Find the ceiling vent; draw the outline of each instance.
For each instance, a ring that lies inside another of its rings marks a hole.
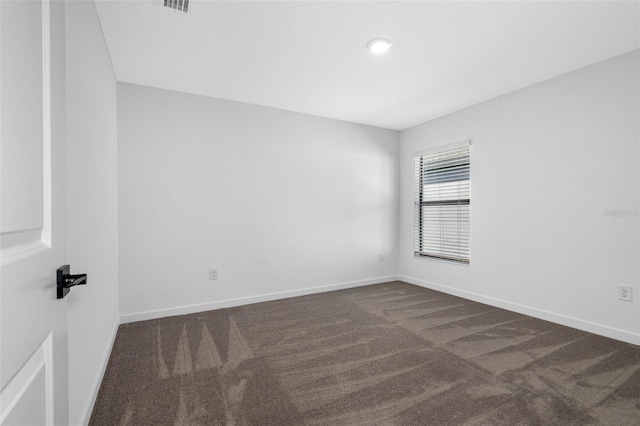
[[[173,9],[187,13],[188,11],[189,0],[164,0],[164,6]]]

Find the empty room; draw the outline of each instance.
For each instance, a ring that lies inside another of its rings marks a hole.
[[[135,0],[0,0],[0,425],[266,425],[640,425],[640,1],[301,1]]]

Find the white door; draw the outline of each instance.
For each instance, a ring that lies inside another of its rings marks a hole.
[[[0,1],[0,240],[1,266],[0,299],[0,425],[62,425],[68,423],[68,395],[66,315],[66,299],[56,300],[56,269],[65,262],[64,223],[64,183],[66,174],[64,168],[64,5],[59,1],[37,0]]]

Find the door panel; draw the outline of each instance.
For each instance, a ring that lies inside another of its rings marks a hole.
[[[11,209],[3,210],[0,220],[0,231],[4,237],[8,233],[19,233],[32,230],[41,230],[43,225],[43,170],[42,166],[44,138],[43,121],[44,90],[43,53],[43,38],[48,38],[43,29],[43,4],[37,1],[12,1],[2,5],[2,63],[6,65],[2,70],[2,110],[10,110],[11,120],[2,120],[2,205],[11,205]]]
[[[53,382],[51,377],[52,369],[52,337],[51,333],[26,363],[2,391],[3,398],[0,402],[0,424],[14,425],[21,424],[29,424],[38,425],[53,424],[53,407],[51,398]]]
[[[3,419],[2,424],[11,425],[39,425],[52,424],[47,422],[46,409],[46,395],[45,393],[46,379],[44,370],[39,370],[33,377],[17,401],[17,405],[13,406],[11,410],[7,412],[5,419]]]
[[[56,300],[56,269],[65,263],[64,222],[64,125],[65,121],[64,72],[64,3],[60,1],[21,0],[13,1],[1,0],[0,5],[0,255],[1,262],[0,285],[0,425],[38,424],[68,424],[67,332],[66,299]]]

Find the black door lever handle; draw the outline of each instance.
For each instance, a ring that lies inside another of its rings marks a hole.
[[[64,286],[65,288],[69,288],[78,285],[85,285],[87,282],[87,274],[79,274],[73,275],[69,274],[71,275],[67,275],[63,278],[65,279]]]
[[[70,274],[70,265],[64,265],[57,269],[57,299],[62,299],[70,292],[70,288],[77,285],[87,285],[87,274],[76,274],[74,275]]]

